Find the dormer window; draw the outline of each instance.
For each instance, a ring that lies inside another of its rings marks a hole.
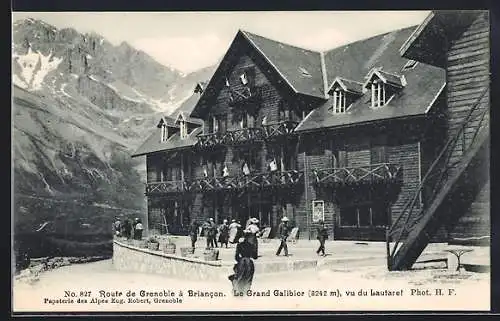
[[[188,134],[188,132],[187,123],[185,121],[181,121],[180,124],[180,135],[181,139],[183,139],[187,138]]]
[[[371,92],[371,108],[378,108],[387,105],[391,101],[398,91],[401,91],[406,85],[406,80],[404,75],[400,75],[383,71],[379,68],[375,69],[374,67],[370,72],[366,78],[368,78],[363,87]]]
[[[341,114],[345,113],[351,104],[357,99],[363,95],[363,84],[356,81],[337,77],[332,84],[329,89],[328,93],[332,98],[332,104],[330,108],[330,112],[334,114]]]
[[[167,140],[168,138],[168,129],[167,125],[163,123],[161,126],[161,142],[163,142]]]
[[[337,114],[341,113],[345,113],[346,109],[346,93],[339,88],[336,88],[333,92],[333,113]]]
[[[371,106],[374,107],[380,107],[385,105],[386,101],[386,94],[385,85],[382,81],[378,80],[375,80],[372,82],[371,89],[372,96],[371,101]]]

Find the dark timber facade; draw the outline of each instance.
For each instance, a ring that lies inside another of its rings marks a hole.
[[[203,220],[212,216],[220,224],[224,218],[240,220],[243,224],[250,216],[258,218],[262,226],[271,226],[274,233],[282,216],[286,215],[299,230],[299,238],[314,238],[316,220],[323,218],[333,240],[386,240],[386,230],[394,224],[404,209],[405,203],[418,193],[417,207],[423,208],[428,201],[426,191],[420,191],[422,179],[445,143],[454,116],[446,106],[451,94],[445,90],[446,78],[451,78],[444,66],[437,66],[402,57],[399,50],[414,33],[417,26],[380,35],[320,53],[288,45],[240,30],[208,84],[198,84],[193,95],[176,114],[163,117],[154,132],[133,156],[147,155],[148,228],[184,234],[191,219]],[[435,240],[446,240],[450,231],[442,227],[434,236]],[[465,82],[458,76],[456,87]],[[459,227],[450,233],[462,233]]]

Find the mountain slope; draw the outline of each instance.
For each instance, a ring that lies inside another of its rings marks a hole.
[[[40,20],[26,19],[13,23],[12,66],[13,98],[12,105],[12,139],[14,186],[14,218],[17,233],[31,233],[39,226],[52,226],[51,233],[60,233],[62,227],[65,236],[74,235],[82,232],[83,227],[99,230],[108,226],[115,215],[124,214],[138,216],[145,215],[144,180],[145,163],[143,159],[131,159],[130,154],[150,133],[161,115],[170,113],[186,99],[191,96],[195,84],[206,77],[206,71],[185,75],[173,69],[160,64],[143,52],[137,50],[126,43],[114,46],[96,33],[82,34],[73,29],[58,29]],[[57,221],[61,219],[65,222],[62,226],[44,223]]]

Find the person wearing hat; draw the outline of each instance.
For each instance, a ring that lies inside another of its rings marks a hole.
[[[250,239],[250,241],[254,246],[255,255],[258,256],[258,241],[257,236],[260,230],[257,224],[259,223],[259,220],[255,218],[252,218],[249,225],[247,229],[248,230],[250,231],[252,235]]]
[[[210,218],[208,222],[207,233],[207,238],[208,248],[217,248],[218,246],[216,238],[217,232],[217,227],[215,223],[213,218]]]
[[[278,230],[280,237],[280,245],[276,253],[276,257],[280,255],[282,249],[284,250],[285,256],[288,256],[287,238],[288,238],[289,232],[289,228],[288,223],[289,219],[285,216],[286,217],[283,217],[279,226]]]
[[[246,220],[245,229],[247,229],[252,222],[253,218],[254,219],[253,217],[249,217],[247,221]]]
[[[192,248],[194,254],[195,249],[195,245],[197,240],[199,230],[199,226],[198,222],[194,219],[193,219],[190,224],[188,228],[188,233],[190,237],[191,241]]]
[[[319,247],[316,252],[319,255],[321,251],[321,256],[325,256],[325,242],[328,238],[328,232],[324,224],[324,220],[320,220],[317,229],[317,238],[320,244]]]
[[[252,237],[252,231],[248,229],[244,229],[244,240],[236,245],[235,257],[236,263],[233,268],[234,273],[227,278],[232,282],[233,290],[233,295],[238,294],[239,297],[246,295],[248,290],[250,290],[252,283],[255,269],[253,259],[257,259],[253,244],[249,241]]]
[[[210,219],[207,218],[205,222],[203,223],[202,228],[202,232],[203,236],[206,238],[206,248],[207,250],[210,249],[212,244],[211,237],[210,229],[211,229]]]
[[[134,238],[137,240],[141,240],[142,238],[143,230],[144,228],[142,223],[140,219],[137,218],[134,227]]]
[[[121,236],[121,225],[122,225],[121,221],[119,217],[116,217],[115,222],[113,224],[113,229],[115,233],[113,233],[117,236]]]
[[[229,228],[227,219],[224,219],[222,224],[219,227],[219,242],[221,245],[221,249],[223,245],[224,243],[227,249],[228,248],[229,234]]]
[[[233,220],[232,218],[231,223],[229,226],[229,242],[233,244],[238,243],[238,242],[240,235],[241,230],[241,226],[234,218]]]

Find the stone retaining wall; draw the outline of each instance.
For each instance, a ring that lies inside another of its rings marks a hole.
[[[171,255],[158,251],[153,251],[128,245],[115,240],[113,244],[113,265],[115,269],[123,271],[133,272],[161,274],[173,278],[195,280],[213,280],[227,279],[227,277],[232,271],[232,264],[221,262],[215,262],[207,261],[191,258],[186,258],[175,255]]]

